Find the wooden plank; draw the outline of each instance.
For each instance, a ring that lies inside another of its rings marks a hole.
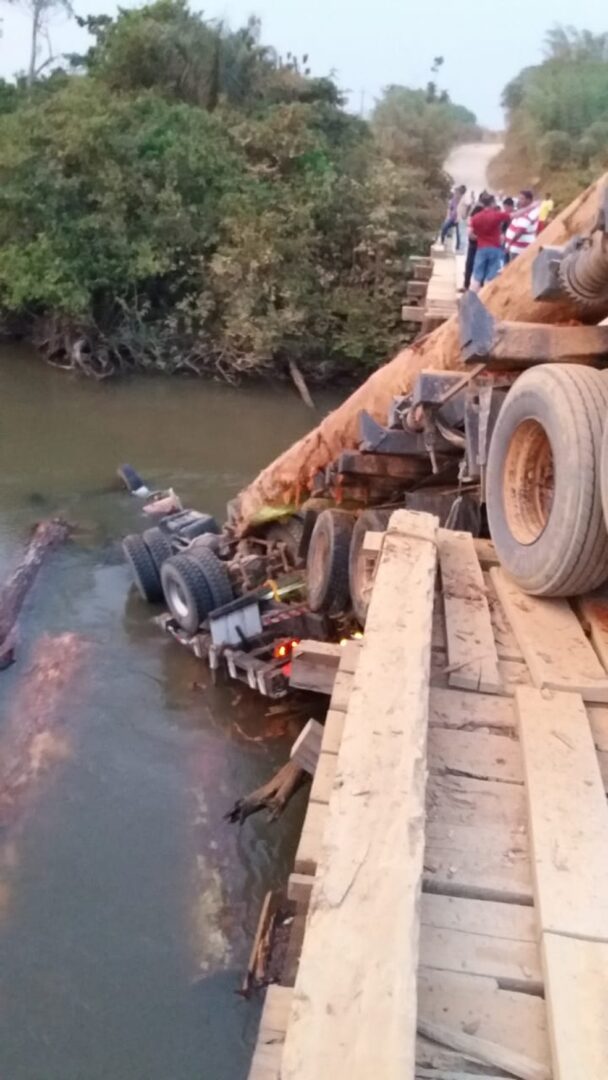
[[[265,1001],[261,1016],[258,1037],[249,1073],[248,1080],[278,1080],[284,1039],[291,1005],[293,992],[291,988],[272,985],[267,988]]]
[[[525,658],[515,636],[498,597],[490,574],[485,570],[483,577],[497,652],[499,659],[517,661],[521,661]]]
[[[330,709],[345,712],[348,706],[353,683],[353,674],[349,672],[338,670],[333,686],[330,702]]]
[[[314,719],[310,719],[306,724],[294,742],[290,750],[290,759],[301,768],[314,776],[321,751],[323,732],[323,726]]]
[[[311,802],[316,802],[325,804],[329,803],[337,769],[337,755],[332,753],[321,752],[314,775],[310,795]]]
[[[448,731],[435,728],[429,730],[428,743],[429,767],[431,771],[448,772],[483,779],[523,784],[523,768],[520,748],[518,742],[506,735],[496,735],[477,732]]]
[[[490,572],[500,600],[524,655],[534,683],[538,687],[580,693],[586,701],[608,701],[608,677],[567,600],[541,598],[525,595],[500,568],[493,568]]]
[[[287,895],[288,899],[298,904],[307,905],[309,901],[314,879],[313,875],[302,874],[293,872],[288,878]]]
[[[502,688],[498,667],[498,660],[482,573],[470,534],[439,530],[439,554],[445,615],[449,665],[451,669],[449,684],[460,688],[499,693]]]
[[[442,973],[420,968],[418,982],[419,1012],[428,1020],[441,1023],[454,1030],[464,1031],[503,1045],[512,1050],[524,1054],[547,1067],[551,1064],[547,1024],[547,1012],[545,1002],[539,997],[501,989],[495,979],[466,974]]]
[[[452,840],[427,840],[424,862],[424,889],[430,893],[456,897],[523,905],[532,903],[533,893],[530,861],[527,850],[527,841],[515,832],[501,848],[494,848],[480,840],[475,843],[477,830],[472,827],[460,827],[470,833],[470,841],[461,848],[455,847]]]
[[[542,993],[543,984],[538,946],[536,942],[508,940],[497,937],[436,928],[422,923],[420,934],[420,965],[430,969],[480,975],[496,978],[504,988],[531,993]]]
[[[325,720],[322,747],[323,752],[337,754],[340,746],[345,720],[345,712],[332,708],[327,711]]]
[[[422,322],[424,318],[424,309],[422,306],[406,305],[402,305],[401,314],[402,321],[418,322]]]
[[[507,903],[493,902],[467,898],[461,898],[425,893],[422,898],[421,909],[421,924],[440,930],[454,930],[470,934],[479,934],[485,937],[496,937],[507,940],[537,943],[538,933],[536,916],[533,907]]]
[[[311,690],[322,694],[331,694],[342,655],[340,645],[310,640],[305,640],[298,643],[293,650],[289,681],[292,688]]]
[[[551,1080],[551,1073],[547,1066],[537,1062],[525,1055],[518,1054],[501,1045],[464,1032],[456,1032],[442,1023],[428,1021],[419,1015],[417,1028],[419,1033],[447,1047],[465,1053],[478,1060],[500,1069],[504,1069],[508,1075],[516,1077],[520,1080]]]
[[[366,624],[366,630],[338,758],[338,774],[332,795],[309,912],[308,922],[282,1064],[282,1080],[318,1080],[346,1074],[350,1080],[368,1080],[372,1076],[398,1080],[414,1073],[419,922],[418,910],[422,878],[429,675],[436,554],[436,518],[401,510],[392,514],[384,542]],[[339,956],[339,963],[328,963],[329,956]],[[387,918],[387,912],[398,912],[398,919]]]
[[[492,566],[499,565],[499,561],[494,544],[491,539],[478,538],[474,538],[473,542],[475,550],[481,566],[484,570]]]
[[[515,731],[516,721],[514,703],[511,698],[492,695],[485,695],[456,690],[457,689],[431,688],[430,699],[429,728],[436,727],[460,730],[473,730],[480,728],[488,730]],[[607,750],[608,748],[608,716],[607,718]]]
[[[527,827],[527,811],[525,790],[523,785],[478,780],[467,777],[431,775],[427,787],[427,813],[429,822],[438,821],[454,825],[505,825],[514,831]]]
[[[608,708],[601,706],[586,705],[586,710],[589,720],[595,745],[598,751],[608,752]]]
[[[608,1075],[608,944],[584,941],[552,934],[544,934],[542,943],[551,1041],[553,1057],[554,1080],[605,1080]]]
[[[416,1041],[416,1080],[421,1076],[426,1080],[430,1076],[431,1080],[505,1080],[505,1075],[502,1071],[497,1077],[496,1071],[480,1063],[479,1060],[451,1050],[419,1035]]]
[[[604,668],[608,672],[608,598],[605,594],[596,593],[580,598],[575,603],[586,631],[589,635],[593,646]]]
[[[323,832],[327,816],[327,805],[319,803],[313,803],[309,801],[300,838],[298,845],[294,862],[294,871],[299,874],[308,875],[314,875],[318,864]]]
[[[549,693],[527,688],[518,691],[516,698],[529,808],[529,822],[536,896],[541,930],[608,942],[608,808],[587,716],[580,696],[568,693]]]

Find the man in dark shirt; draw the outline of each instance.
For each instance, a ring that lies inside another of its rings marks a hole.
[[[470,224],[471,232],[477,242],[477,248],[473,268],[473,279],[471,287],[472,291],[478,292],[484,284],[494,279],[502,268],[503,260],[502,235],[502,225],[510,221],[511,215],[506,211],[495,208],[493,195],[485,194],[479,198],[483,209],[472,218]]]

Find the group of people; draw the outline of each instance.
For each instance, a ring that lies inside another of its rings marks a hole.
[[[464,290],[479,291],[483,285],[495,278],[504,266],[528,248],[548,223],[555,205],[549,193],[542,199],[536,199],[532,191],[523,189],[515,200],[509,196],[499,198],[485,191],[476,199],[467,197],[467,189],[463,184],[454,189],[448,207],[448,212],[441,229],[441,242],[445,244],[450,233],[456,231],[456,251],[466,251]]]

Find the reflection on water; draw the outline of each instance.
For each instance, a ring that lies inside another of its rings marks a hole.
[[[74,541],[51,557],[23,614],[16,666],[0,675],[0,757],[27,764],[28,779],[0,821],[0,1077],[4,1080],[238,1080],[245,1077],[257,1022],[256,1008],[235,995],[264,892],[286,876],[303,807],[297,800],[277,827],[253,817],[240,832],[221,819],[234,797],[260,784],[286,755],[292,735],[261,701],[237,685],[211,687],[207,669],[150,625],[150,612],[131,591],[116,539],[141,525],[136,504],[112,482],[117,463],[130,460],[153,486],[175,485],[187,502],[217,514],[253,473],[316,420],[287,389],[258,388],[241,391],[179,379],[93,384],[45,368],[25,351],[0,350],[0,575],[13,563],[26,530],[41,516],[60,510],[80,526]],[[43,640],[65,642],[62,693],[35,695],[30,688]],[[83,642],[77,663],[70,665],[68,640]]]

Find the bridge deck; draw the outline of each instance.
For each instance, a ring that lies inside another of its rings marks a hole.
[[[335,681],[289,893],[308,917],[295,985],[270,987],[249,1080],[368,1080],[464,1080],[512,1077],[528,1080],[604,1080],[608,1073],[608,732],[608,600],[594,595],[575,604],[524,597],[496,566],[491,543],[428,527],[429,517],[399,511],[382,543],[366,634],[361,645],[346,650]]]

